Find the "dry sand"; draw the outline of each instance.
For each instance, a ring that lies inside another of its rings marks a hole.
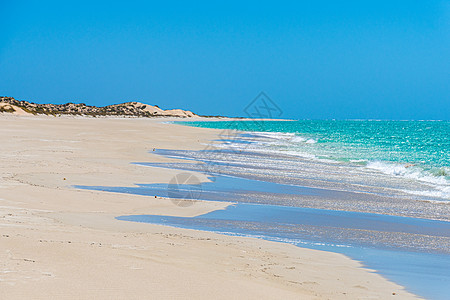
[[[188,207],[176,206],[168,199],[72,189],[75,184],[88,185],[131,186],[135,183],[166,183],[180,171],[137,166],[129,162],[164,161],[170,160],[148,153],[153,148],[186,149],[199,149],[216,137],[217,131],[162,123],[160,119],[44,117],[0,114],[0,299],[93,299],[164,299],[169,298],[224,299],[409,299],[414,297],[402,288],[343,255],[301,248],[291,245],[248,238],[232,237],[211,233],[114,220],[115,216],[130,214],[163,214],[181,216],[193,216],[226,207],[228,203],[212,202],[198,202]],[[197,174],[201,180],[207,180],[204,176]]]

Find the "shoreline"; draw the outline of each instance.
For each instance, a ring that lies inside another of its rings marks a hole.
[[[46,298],[50,295],[63,295],[69,298],[81,297],[118,298],[141,298],[149,293],[164,298],[184,296],[188,298],[206,298],[211,295],[224,298],[272,298],[277,297],[306,299],[372,297],[385,298],[395,293],[397,297],[416,298],[401,287],[370,271],[357,262],[339,254],[302,248],[292,245],[240,237],[229,237],[213,233],[143,224],[126,224],[113,218],[120,215],[146,213],[187,217],[199,215],[229,206],[226,202],[198,202],[188,207],[178,207],[167,199],[78,190],[69,187],[75,185],[132,186],[136,183],[168,183],[180,170],[144,168],[130,163],[139,161],[168,162],[176,160],[152,155],[151,149],[156,148],[201,150],[204,144],[216,138],[219,131],[164,123],[173,119],[39,117],[0,116],[1,132],[5,141],[1,146],[2,160],[0,186],[1,225],[4,229],[0,251],[4,257],[0,285],[0,291],[7,297],[26,298],[30,296]],[[196,173],[200,181],[209,181],[206,176]]]

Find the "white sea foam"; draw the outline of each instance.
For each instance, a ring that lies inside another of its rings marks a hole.
[[[287,155],[299,157],[309,159],[316,159],[317,157],[313,154],[308,153],[299,151],[283,149],[277,148],[265,147],[262,145],[253,146],[251,145],[244,145],[240,143],[232,143],[234,144],[230,144],[222,146],[220,147],[227,148],[231,148],[235,150],[245,150],[254,152],[258,153],[283,155]],[[269,144],[273,146],[275,144]]]
[[[295,133],[272,132],[271,132],[251,132],[254,136],[259,137],[273,139],[279,141],[286,141],[290,143],[303,143],[312,144],[317,143],[317,140],[310,138],[296,135]]]
[[[250,137],[242,137],[241,139],[251,143],[249,144],[231,141],[221,146],[224,148],[231,148],[235,150],[248,150],[260,153],[280,154],[289,155],[310,159],[317,158],[314,154],[307,153],[298,149],[294,149],[297,144],[315,144],[317,141],[313,139],[295,135],[294,133],[272,132],[250,132],[252,136]]]
[[[249,132],[253,135],[257,137],[262,137],[274,139],[279,139],[288,140],[294,137],[295,135],[296,134],[292,133],[274,132]]]
[[[364,163],[369,162],[365,159],[353,159],[355,160],[350,160],[350,162],[357,163]]]
[[[307,140],[306,138],[299,136],[295,136],[291,138],[290,141],[295,143],[299,143],[306,142]]]
[[[450,199],[450,186],[448,185],[436,185],[433,190],[425,191],[407,190],[403,191],[414,195],[429,197],[435,198]]]
[[[367,168],[377,170],[389,175],[399,176],[403,176],[407,173],[407,169],[404,165],[394,164],[387,163],[378,161],[372,161],[374,162],[369,162],[366,166]]]
[[[242,139],[250,143],[234,142],[222,146],[238,150],[242,150],[266,154],[283,155],[287,155],[313,161],[322,162],[329,164],[341,164],[344,162],[327,158],[325,154],[316,153],[316,146],[310,146],[318,142],[317,140],[306,136],[300,136],[294,133],[272,132],[251,132],[251,136],[242,137]],[[415,165],[394,163],[379,161],[369,161],[365,159],[356,159],[349,161],[353,163],[363,163],[367,169],[374,170],[390,176],[404,179],[410,181],[409,185],[415,181],[423,186],[423,190],[416,190],[413,188],[403,191],[414,195],[433,198],[450,199],[450,181],[444,176],[437,176]],[[449,170],[443,169],[444,174]]]
[[[418,181],[430,187],[431,189],[427,191],[407,190],[402,191],[415,195],[429,197],[446,199],[450,199],[450,182],[443,176],[435,176],[428,172],[417,167],[413,165],[405,165],[376,161],[374,162],[369,162],[366,167],[370,169],[376,170],[388,175],[414,180]]]
[[[427,172],[420,169],[420,168],[413,165],[406,165],[376,161],[370,162],[366,165],[367,168],[377,170],[389,175],[397,176],[401,176],[406,178],[418,180],[423,182],[430,183],[436,185],[450,185],[450,182],[447,181],[444,176],[434,176]]]

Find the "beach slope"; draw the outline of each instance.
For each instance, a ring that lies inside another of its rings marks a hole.
[[[0,115],[0,295],[5,299],[88,299],[171,299],[175,298],[210,299],[411,299],[415,296],[344,255],[301,248],[291,245],[248,238],[224,236],[218,234],[146,224],[118,221],[114,217],[132,214],[155,214],[179,216],[194,216],[225,207],[230,204],[219,202],[197,202],[187,207],[176,205],[169,199],[74,189],[75,185],[129,186],[139,183],[167,183],[180,171],[139,166],[131,162],[166,162],[170,159],[151,154],[151,149],[201,149],[210,141],[216,138],[218,131],[163,123],[162,119],[134,118],[104,118]],[[208,180],[204,175],[196,174],[202,180]]]

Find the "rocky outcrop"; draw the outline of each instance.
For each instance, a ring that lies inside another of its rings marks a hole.
[[[0,109],[0,112],[13,112],[14,107],[18,108],[22,111],[32,114],[59,115],[75,115],[98,116],[123,116],[146,117],[174,117],[185,118],[198,117],[193,112],[179,109],[164,110],[155,105],[154,106],[137,102],[130,102],[102,107],[90,106],[83,103],[76,104],[74,103],[68,103],[59,105],[51,104],[38,104],[26,101],[20,101],[10,97],[0,97],[0,103],[3,103]]]

